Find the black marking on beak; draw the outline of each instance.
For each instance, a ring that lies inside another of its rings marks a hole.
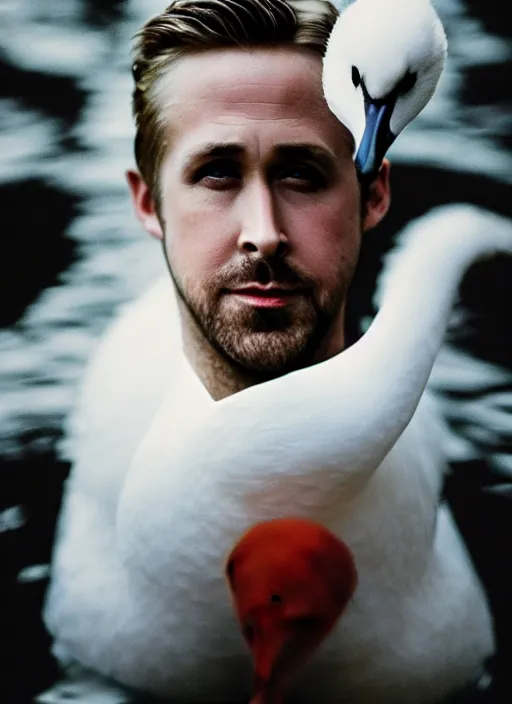
[[[362,183],[369,185],[377,176],[385,154],[396,138],[390,128],[390,120],[398,97],[410,91],[416,83],[416,75],[408,71],[402,79],[388,95],[381,99],[374,99],[369,95],[362,77],[360,82],[364,97],[365,111],[365,127],[360,145],[355,157],[355,163],[359,178]]]

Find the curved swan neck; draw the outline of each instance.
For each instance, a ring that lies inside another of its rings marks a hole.
[[[380,399],[378,415],[384,420],[385,413],[394,417],[393,443],[412,416],[427,382],[444,335],[447,323],[460,282],[468,267],[478,259],[503,251],[512,252],[512,228],[499,218],[498,228],[489,228],[489,222],[475,219],[470,208],[454,207],[436,211],[411,227],[404,233],[402,251],[392,253],[393,261],[387,273],[381,307],[371,327],[350,352],[359,357],[358,368],[365,368],[371,376],[375,397]]]

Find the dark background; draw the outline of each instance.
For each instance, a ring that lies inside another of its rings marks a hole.
[[[131,165],[129,41],[137,26],[165,4],[140,0],[46,0],[0,0],[0,207],[2,230],[0,241],[0,511],[1,619],[0,702],[24,704],[59,677],[49,650],[50,641],[40,619],[56,516],[69,466],[62,446],[63,420],[73,404],[82,367],[104,328],[121,304],[131,298],[163,270],[156,248],[136,229],[123,181],[123,170]],[[512,138],[510,114],[512,67],[511,27],[504,0],[445,0],[435,3],[447,28],[451,58],[436,100],[399,141],[392,153],[393,207],[384,224],[367,237],[353,291],[354,310],[359,319],[373,314],[372,293],[383,255],[404,224],[442,203],[468,202],[512,218]],[[488,593],[496,622],[499,655],[489,666],[496,676],[491,690],[470,702],[512,701],[509,667],[512,655],[511,607],[512,579],[512,502],[505,490],[511,479],[490,460],[494,448],[482,444],[471,460],[455,463],[445,490]],[[512,263],[503,258],[474,267],[464,280],[460,295],[471,322],[453,336],[457,346],[512,371]],[[510,453],[510,434],[504,433],[499,452]],[[505,380],[500,390],[509,394],[512,388]]]

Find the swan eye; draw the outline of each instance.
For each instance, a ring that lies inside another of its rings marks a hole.
[[[233,581],[234,575],[234,560],[230,560],[227,565],[226,568],[226,573],[230,581]]]
[[[361,77],[358,69],[354,66],[352,66],[352,81],[355,88],[357,88],[361,83]]]
[[[280,603],[282,602],[282,598],[280,594],[275,593],[271,595],[271,602],[274,603]]]
[[[405,94],[409,92],[414,86],[416,82],[417,78],[417,74],[407,71],[407,72],[398,84],[397,89],[398,93]]]

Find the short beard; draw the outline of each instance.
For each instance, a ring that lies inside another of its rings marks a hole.
[[[293,268],[281,259],[245,259],[240,265],[227,267],[220,271],[214,280],[205,281],[201,289],[197,290],[181,281],[169,264],[170,272],[178,295],[201,332],[213,349],[239,370],[261,380],[270,379],[312,364],[315,356],[331,328],[345,299],[347,286],[343,276],[338,276],[336,289],[322,295],[315,294],[319,289],[317,282],[306,272]],[[227,294],[227,290],[252,283],[266,284],[271,281],[300,288],[305,290],[290,306],[277,309],[253,307],[249,305],[238,304]]]

